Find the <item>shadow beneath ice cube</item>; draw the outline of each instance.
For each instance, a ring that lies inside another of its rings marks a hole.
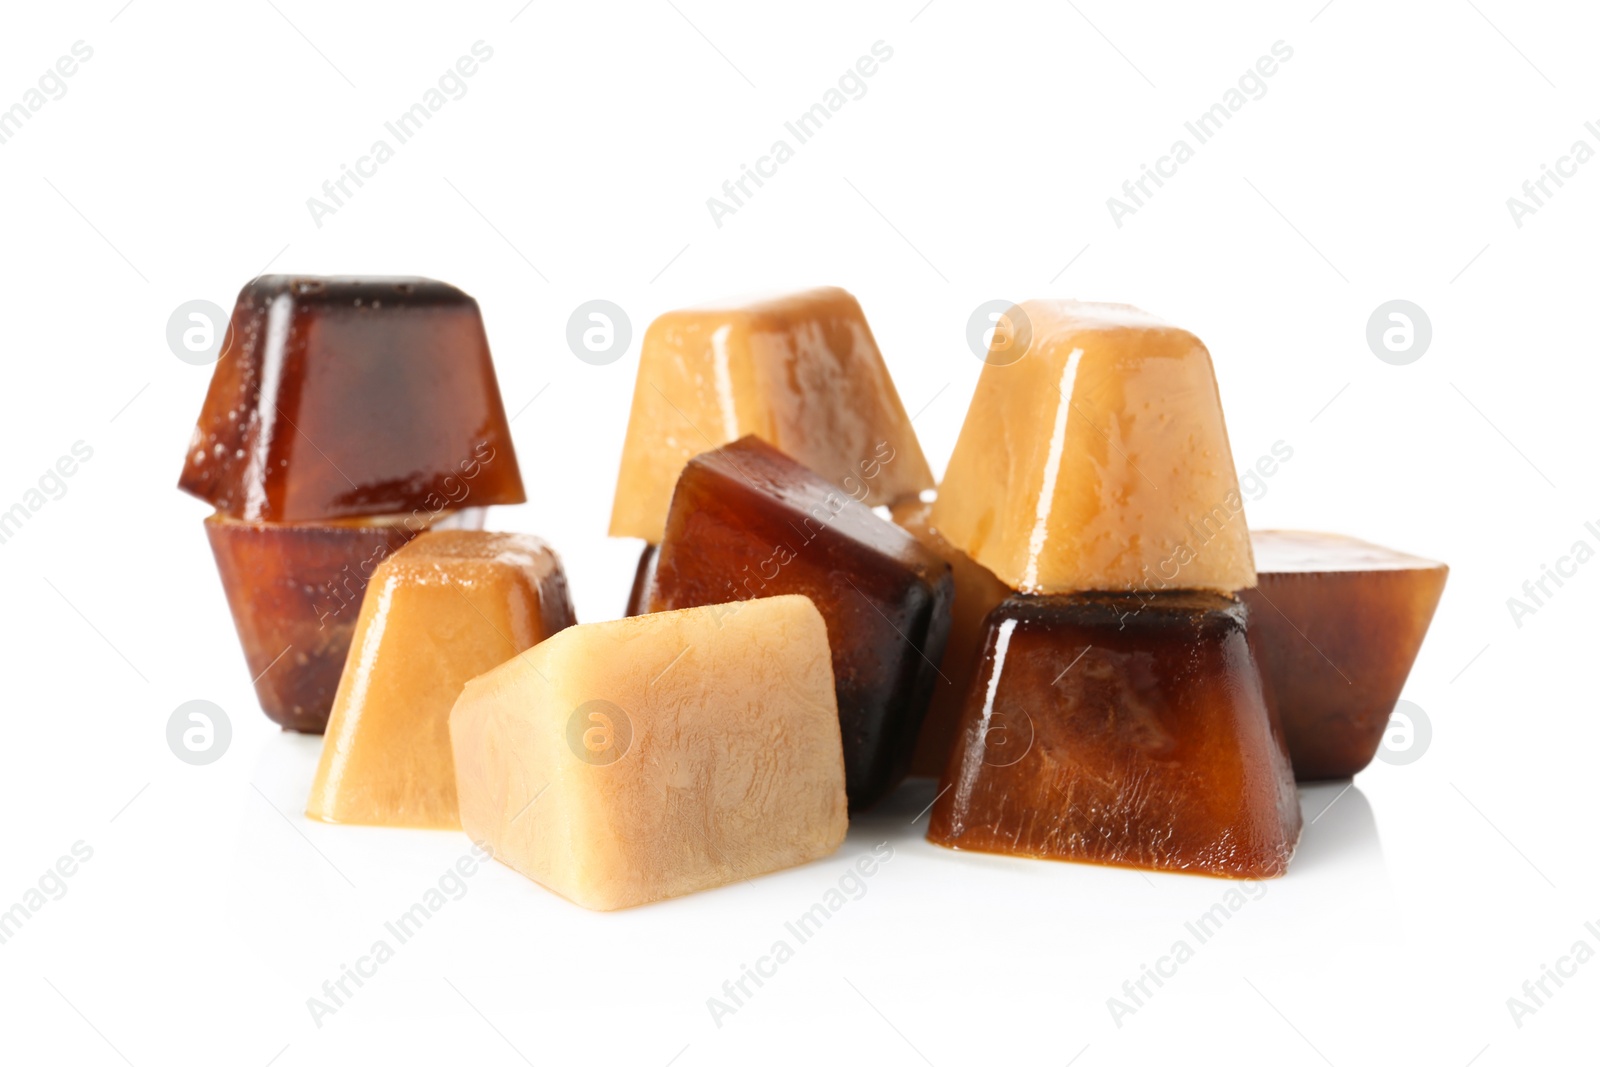
[[[1299,788],[1304,825],[1300,841],[1290,868],[1289,877],[1322,871],[1336,866],[1346,871],[1367,868],[1384,873],[1385,864],[1375,818],[1369,801],[1352,780],[1301,784]]]
[[[914,777],[906,780],[889,795],[869,810],[851,814],[848,842],[867,844],[887,840],[893,843],[921,841],[926,834],[932,805],[940,790],[938,780],[930,778]]]

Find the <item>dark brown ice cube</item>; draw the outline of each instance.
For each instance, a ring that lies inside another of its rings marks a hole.
[[[367,584],[379,564],[428,527],[424,524],[403,522],[290,524],[246,522],[215,514],[207,518],[205,528],[260,704],[270,719],[285,728],[308,733],[322,733],[330,713]]]
[[[649,598],[659,546],[647,543],[642,550],[625,610],[625,616],[630,617],[645,613],[648,609]]]
[[[1372,761],[1441,596],[1449,572],[1446,565],[1339,535],[1293,531],[1251,531],[1260,585],[1240,594],[1251,610],[1251,624],[1260,641],[1263,670],[1275,699],[1297,779],[1304,781],[1351,777]]]
[[[741,600],[799,593],[813,600],[826,622],[831,650],[851,810],[861,810],[882,797],[904,778],[936,678],[950,623],[952,581],[950,567],[904,530],[883,519],[835,485],[751,435],[690,460],[677,482],[649,590],[650,611],[722,604],[735,613]]]
[[[1127,593],[1010,597],[993,610],[986,621],[987,637],[930,825],[929,840],[958,849],[1245,878],[1283,875],[1302,829],[1298,798],[1281,737],[1274,728],[1250,649],[1244,605],[1220,594],[1171,592],[1148,596]]]
[[[965,696],[981,654],[985,635],[984,622],[989,612],[1012,592],[989,571],[951,544],[927,521],[930,504],[918,501],[892,507],[895,522],[913,534],[922,544],[951,565],[954,584],[950,631],[940,663],[940,671],[912,759],[911,774],[937,778],[943,773],[957,732]]]
[[[179,486],[231,517],[259,521],[293,522],[479,507],[526,500],[477,303],[452,285],[420,278],[295,277],[278,275],[257,278],[242,289],[189,447]]]

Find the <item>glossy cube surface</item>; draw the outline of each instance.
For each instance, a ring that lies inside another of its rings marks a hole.
[[[1261,643],[1263,666],[1278,707],[1296,776],[1306,781],[1353,776],[1372,760],[1441,597],[1448,574],[1446,565],[1340,535],[1297,531],[1252,531],[1260,584],[1243,595]]]
[[[1027,593],[1199,589],[1230,592],[1256,584],[1239,489],[1209,352],[1194,335],[1129,306],[1036,300],[1019,305],[1030,339],[1020,356],[993,354],[984,368],[929,520],[944,537],[1012,588]]]
[[[644,338],[609,533],[660,543],[678,474],[692,456],[754,433],[870,505],[888,504],[932,487],[931,472],[858,302],[841,288],[823,288],[768,298],[730,302],[670,312],[653,321]]]
[[[530,535],[473,531],[425,532],[378,566],[362,606],[331,714],[306,814],[322,821],[448,829],[459,828],[454,770],[448,728],[449,713],[466,682],[576,622],[561,562],[544,542]]]
[[[1249,646],[1244,605],[1206,592],[1156,595],[1013,596],[989,614],[984,654],[932,817],[928,839],[951,848],[1243,878],[1270,878],[1284,874],[1302,828],[1297,795],[1281,736],[1274,729]]]
[[[594,910],[613,910],[720,886],[829,855],[842,843],[847,826],[843,765],[826,630],[817,609],[802,596],[753,600],[731,617],[712,607],[659,613],[569,628],[467,684],[450,717],[462,825],[470,837],[491,846],[496,858],[569,900]]]
[[[949,566],[908,533],[847,496],[842,490],[757,438],[748,437],[690,460],[680,479],[650,585],[650,611],[719,604],[729,616],[743,609],[737,602],[782,594],[801,594],[813,600],[826,622],[832,655],[851,807],[859,811],[883,796],[904,777],[935,682],[948,631],[953,585]]]
[[[653,582],[656,560],[659,553],[659,545],[647,544],[642,549],[624,614],[631,617],[648,611],[649,591]]]
[[[937,778],[943,774],[958,729],[962,707],[983,650],[986,616],[1012,592],[985,568],[945,540],[928,522],[929,503],[918,502],[893,508],[894,520],[952,568],[953,594],[950,629],[928,709],[912,757],[911,774]]]
[[[524,502],[522,483],[477,303],[455,287],[422,278],[299,277],[278,275],[258,277],[241,290],[185,462],[179,486],[233,518],[291,523]]]

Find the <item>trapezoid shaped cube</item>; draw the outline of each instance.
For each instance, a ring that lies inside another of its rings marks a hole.
[[[1123,594],[1010,597],[989,615],[984,657],[969,692],[959,734],[932,815],[928,839],[951,848],[1242,878],[1265,878],[1284,874],[1302,829],[1298,798],[1281,736],[1273,726],[1247,636],[1247,609],[1231,598],[1205,593],[1164,593],[1151,597]]]
[[[726,302],[670,312],[652,322],[644,338],[611,519],[610,535],[638,537],[655,544],[661,540],[671,497],[680,472],[691,457],[753,433],[870,505],[889,504],[933,486],[931,472],[857,300],[841,288],[820,288],[775,297]]]
[[[1033,299],[1011,310],[1028,342],[989,360],[982,373],[929,520],[948,541],[1021,593],[1049,594],[1083,591],[1198,589],[1231,592],[1256,584],[1248,533],[1210,354],[1194,335],[1126,305]]]
[[[1304,781],[1349,777],[1366,767],[1374,757],[1442,594],[1448,574],[1447,565],[1340,535],[1297,531],[1251,531],[1260,583],[1242,594],[1261,644],[1262,662],[1282,723],[1297,778]]]
[[[329,822],[447,829],[460,826],[448,725],[450,711],[466,682],[576,622],[561,561],[545,543],[532,535],[475,531],[426,532],[378,565],[363,603],[328,725],[305,814]]]
[[[522,481],[477,303],[452,285],[421,278],[268,276],[256,278],[241,290],[186,457],[179,486],[231,517],[259,521],[309,521],[478,507],[524,502]]]
[[[825,626],[815,607],[803,596],[782,596],[748,602],[733,616],[705,607],[571,627],[467,684],[449,717],[462,824],[469,836],[491,848],[497,859],[551,890],[591,910],[614,910],[707,889],[814,860],[838,849],[847,828],[843,762]]]

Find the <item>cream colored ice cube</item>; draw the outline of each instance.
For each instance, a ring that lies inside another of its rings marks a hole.
[[[1019,355],[992,349],[928,520],[944,537],[1013,588],[1026,593],[1183,589],[1231,592],[1256,585],[1251,547],[1210,355],[1196,336],[1127,305],[1038,300],[1022,303],[1018,336],[1032,337]]]
[[[843,757],[829,646],[823,618],[808,598],[792,595],[652,614],[572,627],[468,683],[449,717],[462,826],[510,867],[586,908],[609,911],[707,889],[813,860],[836,850],[847,831]]]

